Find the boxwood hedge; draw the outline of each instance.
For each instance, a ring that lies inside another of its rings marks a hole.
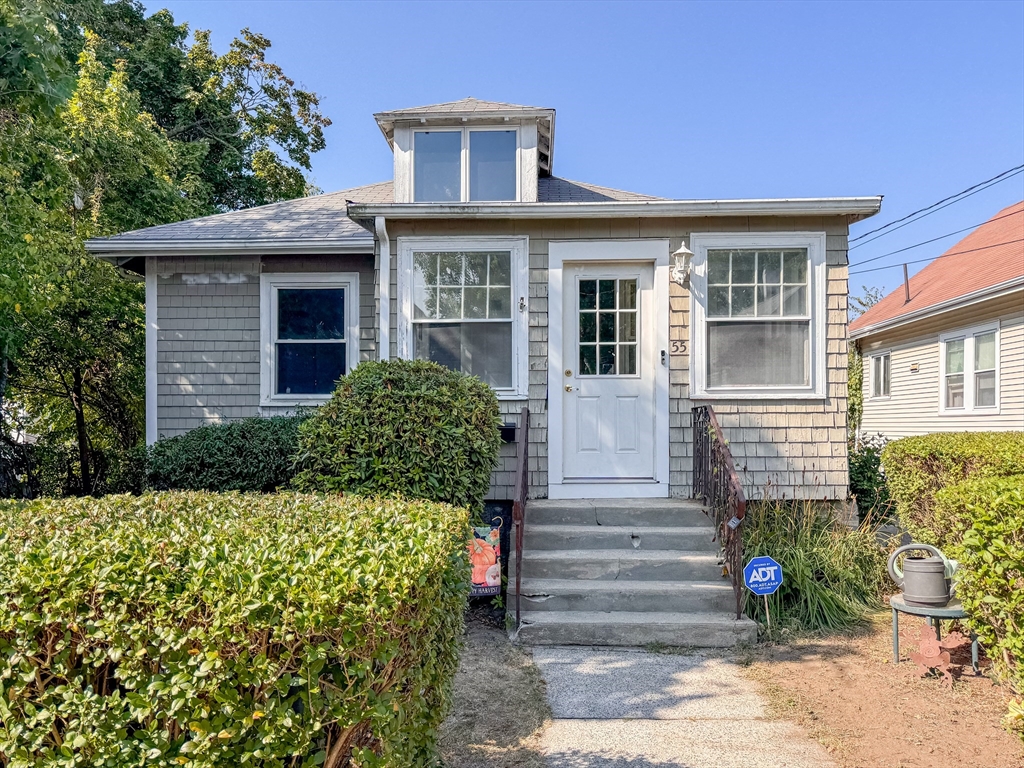
[[[936,498],[938,507],[959,533],[960,542],[950,548],[950,555],[960,562],[956,590],[969,616],[969,623],[977,633],[999,672],[1008,680],[1017,695],[1024,696],[1024,474],[1015,476],[971,480],[939,491]],[[1007,719],[1024,736],[1024,718]]]
[[[444,715],[450,683],[455,672],[468,579],[466,512],[444,504],[295,494],[270,495],[168,493],[151,495],[0,503],[0,763],[10,766],[315,766],[424,766],[432,762],[434,730]]]
[[[905,438],[888,443],[882,451],[882,459],[890,495],[895,504],[898,521],[916,540],[942,547],[957,543],[957,535],[936,505],[936,494],[940,489],[972,479],[1024,474],[1024,432],[964,432],[960,433],[936,433],[923,436]]]
[[[499,406],[494,392],[479,379],[454,372],[433,362],[398,360],[362,363],[340,381],[331,399],[301,426],[295,484],[300,490],[339,491],[370,495],[391,494],[442,501],[480,513],[500,447]]]
[[[289,485],[293,475],[293,461],[298,448],[298,429],[305,416],[290,417],[252,418],[230,423],[204,426],[175,437],[156,442],[148,452],[148,484],[154,490],[255,491],[270,492]]]

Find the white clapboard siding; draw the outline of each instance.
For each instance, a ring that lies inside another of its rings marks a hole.
[[[864,410],[861,429],[864,435],[881,434],[890,438],[944,431],[985,431],[1024,430],[1024,290],[969,307],[950,312],[861,340],[861,349],[865,357]],[[940,413],[939,335],[944,333],[997,321],[1000,325],[999,413]],[[889,397],[878,399],[868,397],[871,391],[869,355],[886,350],[891,352],[891,384]]]

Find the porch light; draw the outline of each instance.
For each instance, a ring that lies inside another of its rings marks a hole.
[[[672,255],[672,261],[671,280],[684,287],[689,287],[691,269],[693,254],[684,241],[676,251]]]

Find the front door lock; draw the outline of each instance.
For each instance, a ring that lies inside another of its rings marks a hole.
[[[569,385],[564,386],[565,392],[569,392],[570,393],[574,390],[573,386]]]
[[[567,377],[571,377],[572,376],[572,372],[570,369],[566,369],[563,374]]]

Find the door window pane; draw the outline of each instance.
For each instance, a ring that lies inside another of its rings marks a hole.
[[[510,201],[516,199],[516,131],[469,131],[469,145],[470,201]]]
[[[709,387],[809,386],[810,382],[810,327],[808,322],[712,322],[708,324],[708,352],[707,371]]]
[[[580,280],[578,285],[579,375],[636,375],[638,370],[638,312],[637,279],[622,279]]]
[[[462,135],[461,131],[442,131],[440,132],[416,132],[414,140],[414,201],[419,202],[461,202],[461,153]]]
[[[333,391],[336,380],[346,373],[346,343],[277,343],[277,394],[291,395],[306,394],[329,394]]]

